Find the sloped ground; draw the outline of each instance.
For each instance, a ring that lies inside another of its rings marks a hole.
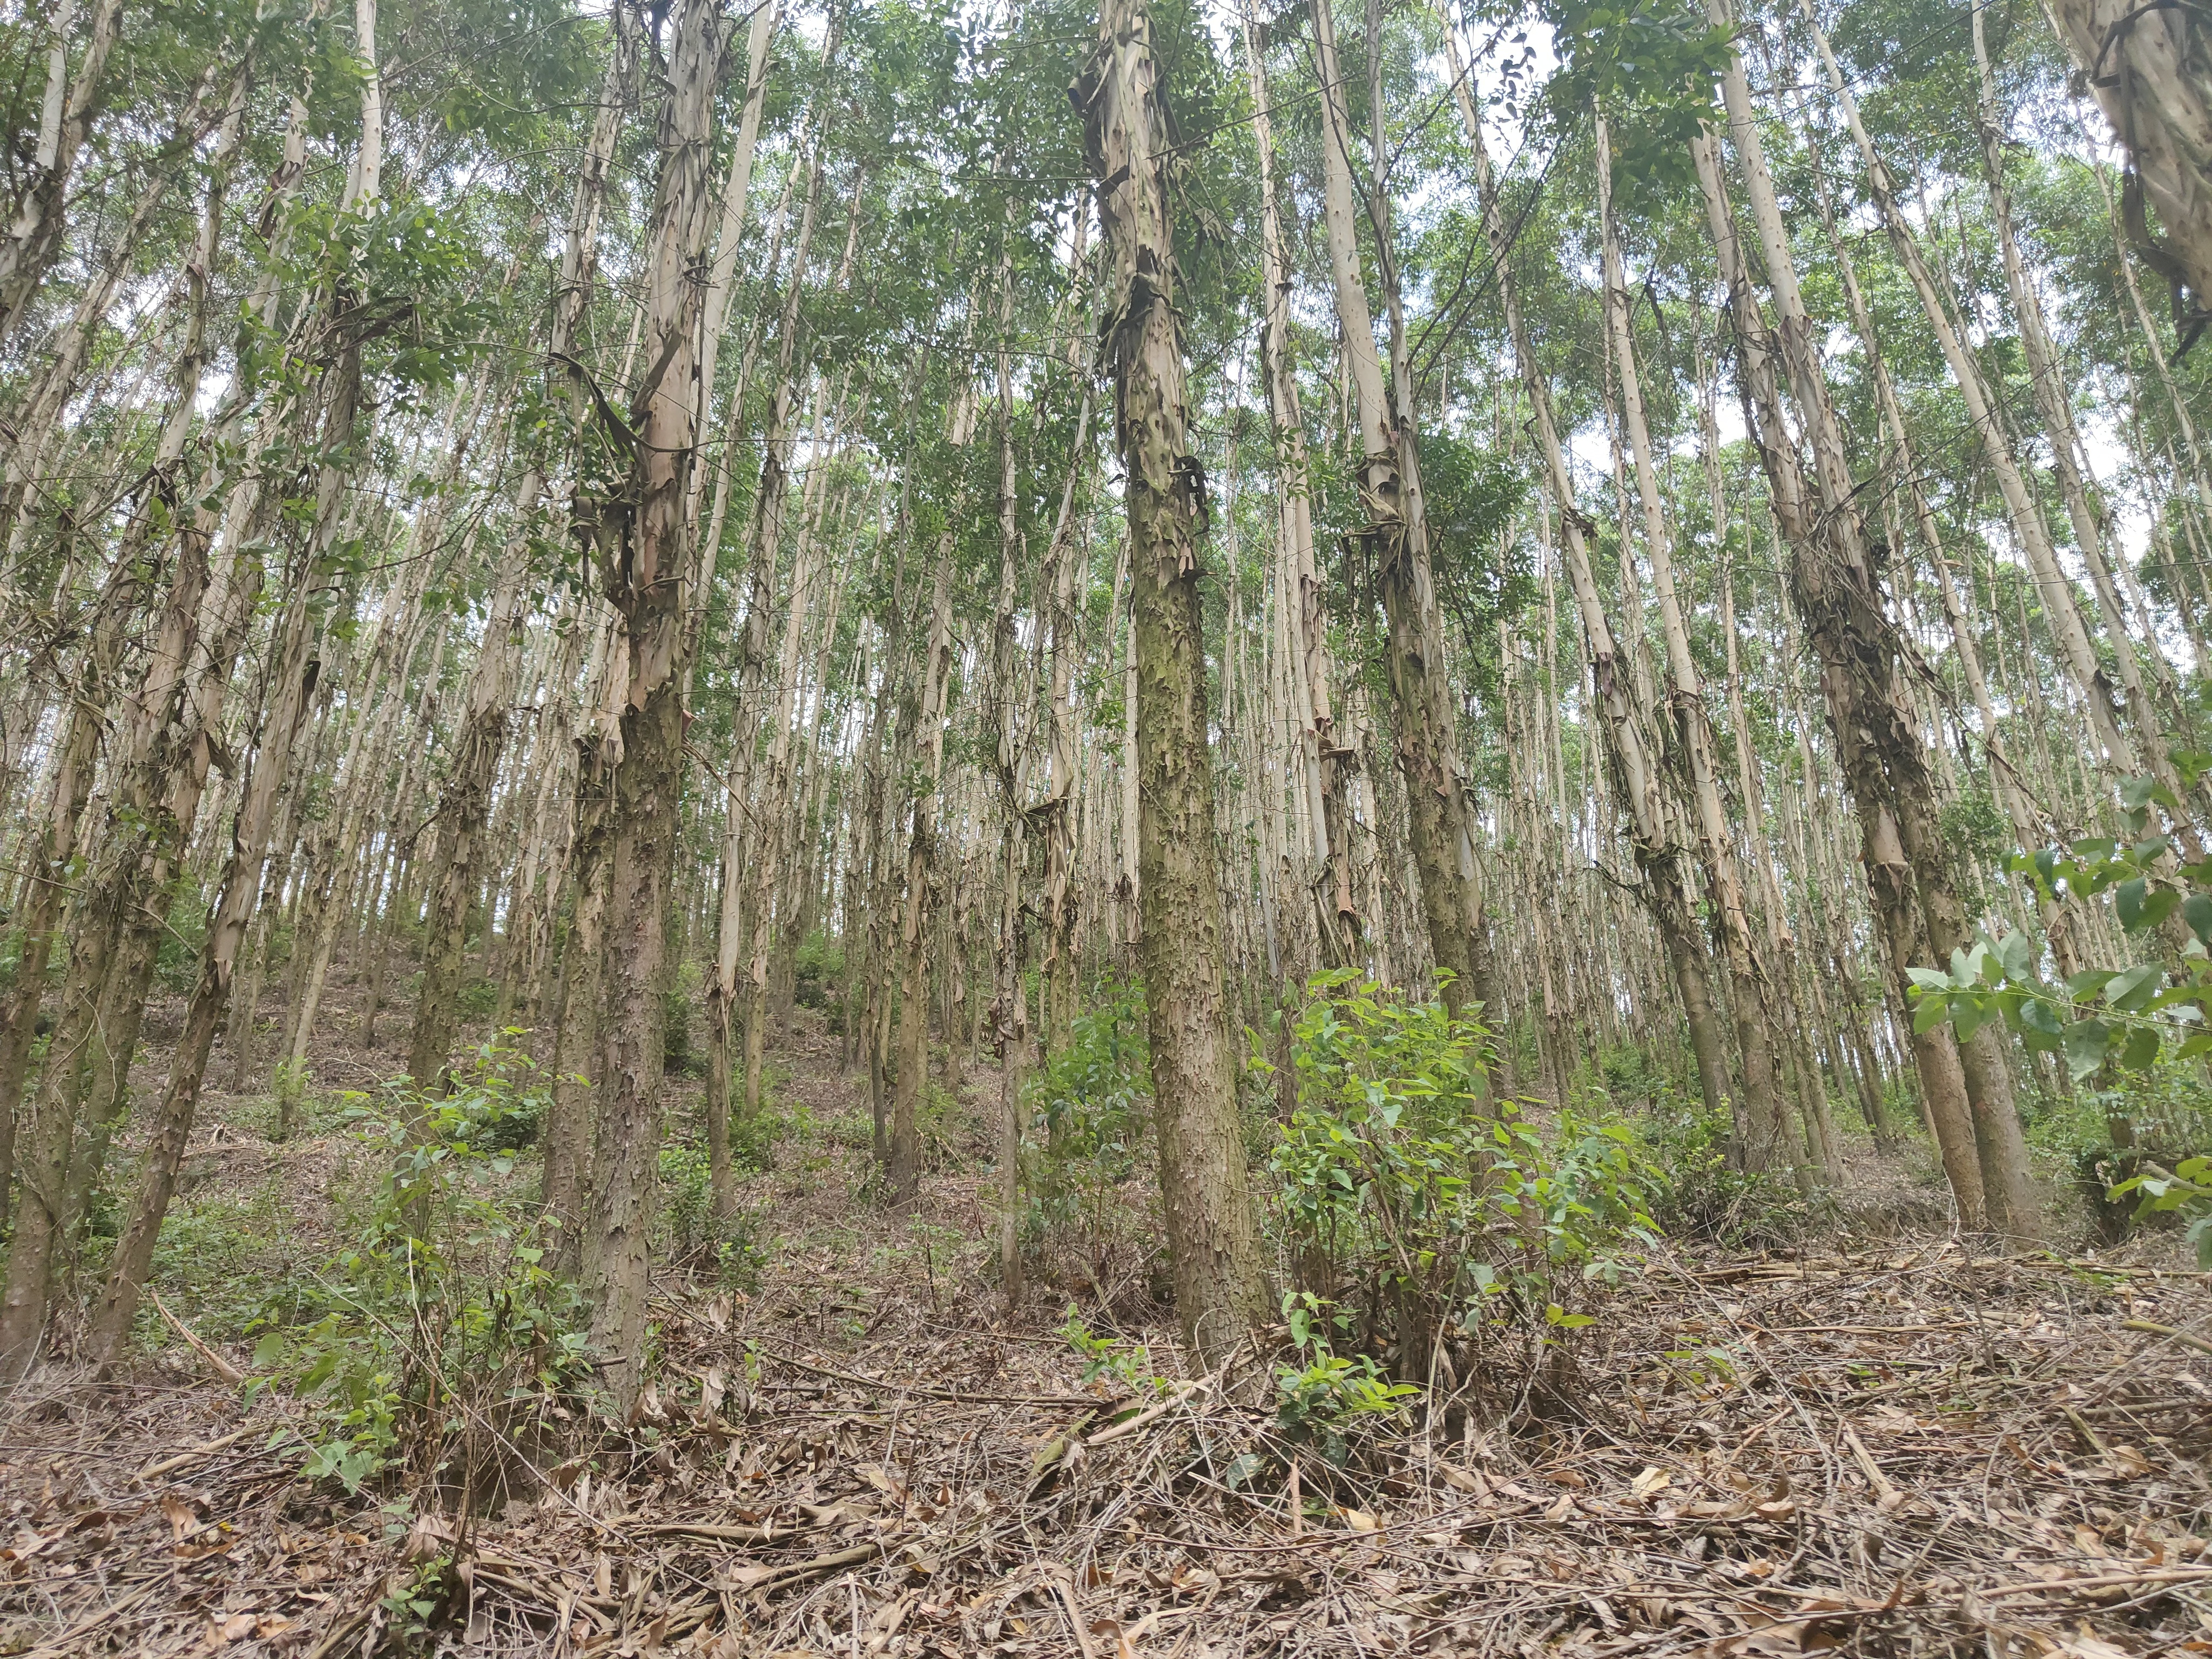
[[[2142,1325],[2212,1337],[2207,1279],[2163,1267],[1974,1259],[1939,1235],[1802,1260],[1662,1255],[1560,1353],[1501,1340],[1462,1376],[1429,1425],[1340,1473],[1279,1437],[1271,1353],[1192,1376],[1164,1328],[1124,1310],[1122,1380],[1084,1381],[1085,1360],[1058,1332],[1067,1287],[1045,1285],[1010,1320],[986,1277],[985,1202],[972,1173],[932,1176],[916,1218],[890,1218],[862,1198],[866,1126],[820,1027],[803,1018],[779,1054],[811,1129],[746,1188],[764,1259],[750,1293],[682,1277],[656,1285],[665,1365],[632,1423],[536,1445],[496,1516],[410,1516],[300,1480],[297,1452],[264,1450],[288,1403],[241,1395],[181,1340],[107,1383],[52,1370],[0,1411],[0,1650],[42,1656],[363,1653],[1075,1656],[1388,1655],[2141,1655],[2212,1651],[2212,1355]],[[342,1155],[332,1138],[271,1149],[247,1127],[218,1122],[201,1138],[215,1192],[314,1195]],[[326,1225],[310,1204],[282,1206],[283,1238],[179,1290],[181,1317],[220,1330],[224,1291],[240,1296]]]

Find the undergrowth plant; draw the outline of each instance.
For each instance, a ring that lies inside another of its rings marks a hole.
[[[1481,1024],[1451,1016],[1439,998],[1419,999],[1339,970],[1316,976],[1297,1020],[1292,1047],[1300,1102],[1271,1157],[1275,1199],[1298,1291],[1329,1310],[1328,1328],[1293,1340],[1331,1359],[1340,1348],[1389,1357],[1391,1373],[1405,1382],[1426,1382],[1439,1338],[1465,1344],[1500,1322],[1553,1334],[1590,1322],[1576,1306],[1586,1285],[1611,1280],[1655,1230],[1647,1211],[1653,1176],[1627,1126],[1563,1111],[1542,1131],[1512,1101],[1486,1102],[1482,1088],[1491,1052]],[[1352,1374],[1327,1365],[1316,1382]]]
[[[464,1504],[489,1498],[551,1412],[565,1414],[589,1376],[583,1309],[575,1290],[546,1268],[545,1222],[512,1178],[517,1122],[542,1113],[547,1082],[526,1054],[489,1042],[456,1073],[453,1091],[440,1097],[404,1079],[343,1099],[350,1133],[381,1171],[357,1237],[319,1268],[272,1294],[248,1333],[256,1335],[254,1390],[283,1390],[306,1403],[305,1418],[282,1433],[298,1445],[310,1479],[334,1479],[352,1492],[373,1481],[453,1488]]]
[[[1148,1285],[1161,1258],[1148,1175],[1153,1161],[1146,1012],[1141,988],[1125,981],[1109,981],[1092,1006],[1073,1018],[1068,1039],[1030,1079],[1025,1096],[1029,1110],[1042,1121],[1042,1144],[1033,1155],[1024,1184],[1029,1206],[1023,1230],[1030,1248],[1071,1258],[1069,1274],[1087,1279],[1103,1303],[1113,1304],[1122,1290]]]

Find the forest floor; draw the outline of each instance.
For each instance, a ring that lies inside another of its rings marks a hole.
[[[988,1277],[988,1180],[955,1144],[909,1218],[866,1200],[866,1103],[815,1015],[800,1012],[775,1052],[792,1132],[744,1190],[751,1232],[742,1283],[670,1268],[654,1280],[661,1366],[630,1423],[572,1430],[471,1520],[302,1478],[291,1401],[222,1377],[253,1366],[244,1312],[283,1274],[334,1248],[349,1146],[331,1113],[278,1146],[265,1100],[216,1097],[193,1146],[193,1184],[165,1240],[159,1288],[204,1351],[175,1335],[105,1382],[58,1359],[0,1410],[0,1652],[36,1656],[467,1654],[802,1656],[1519,1656],[2063,1655],[2080,1659],[2212,1652],[2212,1285],[2160,1242],[2104,1258],[1986,1259],[1915,1224],[1854,1245],[1746,1256],[1687,1245],[1658,1249],[1565,1342],[1493,1341],[1441,1410],[1340,1470],[1279,1438],[1273,1351],[1260,1346],[1207,1376],[1190,1371],[1144,1284],[1105,1254],[1055,1268],[1012,1316]],[[370,1082],[378,1057],[336,1049],[316,1067],[323,1084]],[[1082,1352],[1062,1329],[1072,1303],[1113,1347]],[[987,1073],[965,1091],[979,1117],[996,1089]]]

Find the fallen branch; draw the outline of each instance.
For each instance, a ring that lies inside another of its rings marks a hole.
[[[773,1567],[737,1569],[729,1575],[733,1583],[740,1589],[764,1594],[767,1590],[844,1567],[862,1565],[890,1552],[890,1542],[877,1541],[811,1558],[808,1560]]]
[[[150,1583],[136,1589],[112,1604],[103,1606],[67,1629],[51,1642],[25,1652],[20,1659],[64,1659],[67,1656],[85,1651],[76,1644],[77,1639],[102,1626],[109,1626],[153,1594],[158,1584]]]
[[[1097,1447],[1134,1432],[1165,1414],[1208,1386],[1203,1380],[1183,1384],[1167,1398],[1124,1420],[1112,1424],[1084,1439],[1086,1447]]]
[[[148,1483],[222,1449],[245,1437],[252,1431],[240,1429],[203,1444],[146,1465],[138,1471],[137,1477],[140,1481]]]
[[[2086,1577],[2031,1581],[1973,1592],[1983,1601],[2019,1595],[2102,1589],[2143,1584],[2196,1582],[2212,1578],[2212,1567],[2155,1569]]]
[[[2129,1331],[2160,1336],[2207,1354],[2212,1354],[2212,1342],[2171,1327],[2146,1320],[2129,1320],[2123,1322],[2122,1328]]]
[[[1040,1407],[1095,1405],[1096,1401],[1082,1396],[1051,1395],[1003,1395],[934,1389],[920,1384],[861,1376],[806,1362],[784,1354],[764,1353],[762,1358],[838,1382],[882,1391],[906,1393],[963,1404],[988,1404]]]
[[[696,1523],[661,1523],[635,1528],[642,1535],[691,1538],[713,1541],[762,1545],[795,1542],[810,1529],[801,1527],[787,1527],[779,1529],[770,1525]]]
[[[246,1375],[215,1352],[167,1309],[153,1285],[148,1285],[145,1291],[160,1315],[191,1347],[210,1364],[223,1382],[234,1385],[246,1382]]]

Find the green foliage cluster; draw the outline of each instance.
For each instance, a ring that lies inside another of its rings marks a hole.
[[[1991,1020],[2002,1020],[2031,1051],[2062,1054],[2075,1080],[2087,1080],[2110,1062],[2145,1073],[2164,1052],[2185,1060],[2212,1052],[2212,857],[2181,864],[2174,842],[2149,822],[2154,805],[2180,815],[2182,804],[2154,780],[2138,777],[2124,781],[2123,817],[2130,841],[2094,836],[2013,858],[2013,866],[2046,899],[2112,900],[2113,915],[2125,933],[2150,943],[2177,911],[2187,935],[2175,962],[2154,958],[2120,968],[2085,969],[2055,985],[2042,974],[2042,953],[2033,939],[2017,929],[1998,938],[1982,932],[1971,948],[1955,951],[1948,966],[1911,969],[1917,1032],[1948,1020],[1964,1041]],[[2212,755],[2175,753],[2191,781],[2212,763]]]
[[[1091,1005],[1073,1018],[1066,1042],[1049,1057],[1027,1085],[1027,1107],[1043,1124],[1045,1135],[1027,1173],[1024,1237],[1033,1247],[1066,1251],[1073,1259],[1073,1271],[1111,1302],[1115,1288],[1148,1283],[1158,1261],[1158,1233],[1150,1222],[1150,1183],[1141,1179],[1152,1165],[1149,1051],[1143,989],[1133,981],[1112,980],[1102,984]]]
[[[1443,1330],[1470,1340],[1493,1322],[1556,1331],[1589,1322],[1589,1316],[1569,1310],[1580,1285],[1615,1279],[1631,1254],[1655,1234],[1647,1207],[1657,1179],[1627,1127],[1562,1111],[1547,1133],[1526,1120],[1516,1102],[1485,1099],[1488,1036],[1475,1021],[1452,1018],[1439,999],[1419,1000],[1340,970],[1314,978],[1293,1035],[1299,1103],[1270,1158],[1275,1202],[1300,1290],[1328,1319],[1306,1328],[1316,1351],[1346,1335],[1363,1351],[1396,1346],[1401,1364],[1418,1357],[1427,1333]]]
[[[842,995],[845,976],[845,955],[842,945],[820,928],[808,934],[795,954],[793,999],[799,1006],[818,1009],[828,1007]]]
[[[694,1145],[665,1143],[658,1153],[658,1170],[662,1196],[659,1220],[662,1237],[658,1241],[673,1264],[702,1268],[722,1286],[749,1292],[758,1288],[769,1253],[763,1215],[749,1210],[717,1217],[713,1207],[710,1162],[705,1150]],[[733,1138],[733,1164],[740,1163]]]
[[[349,1096],[348,1115],[360,1152],[385,1170],[359,1235],[318,1270],[283,1285],[255,1320],[254,1391],[281,1390],[301,1399],[307,1411],[279,1435],[299,1446],[309,1479],[335,1479],[349,1492],[402,1473],[483,1496],[500,1482],[509,1460],[550,1412],[565,1413],[588,1381],[584,1310],[574,1288],[550,1270],[545,1221],[513,1182],[512,1120],[542,1109],[545,1083],[526,1055],[488,1042],[442,1098],[398,1080],[374,1095]]]

